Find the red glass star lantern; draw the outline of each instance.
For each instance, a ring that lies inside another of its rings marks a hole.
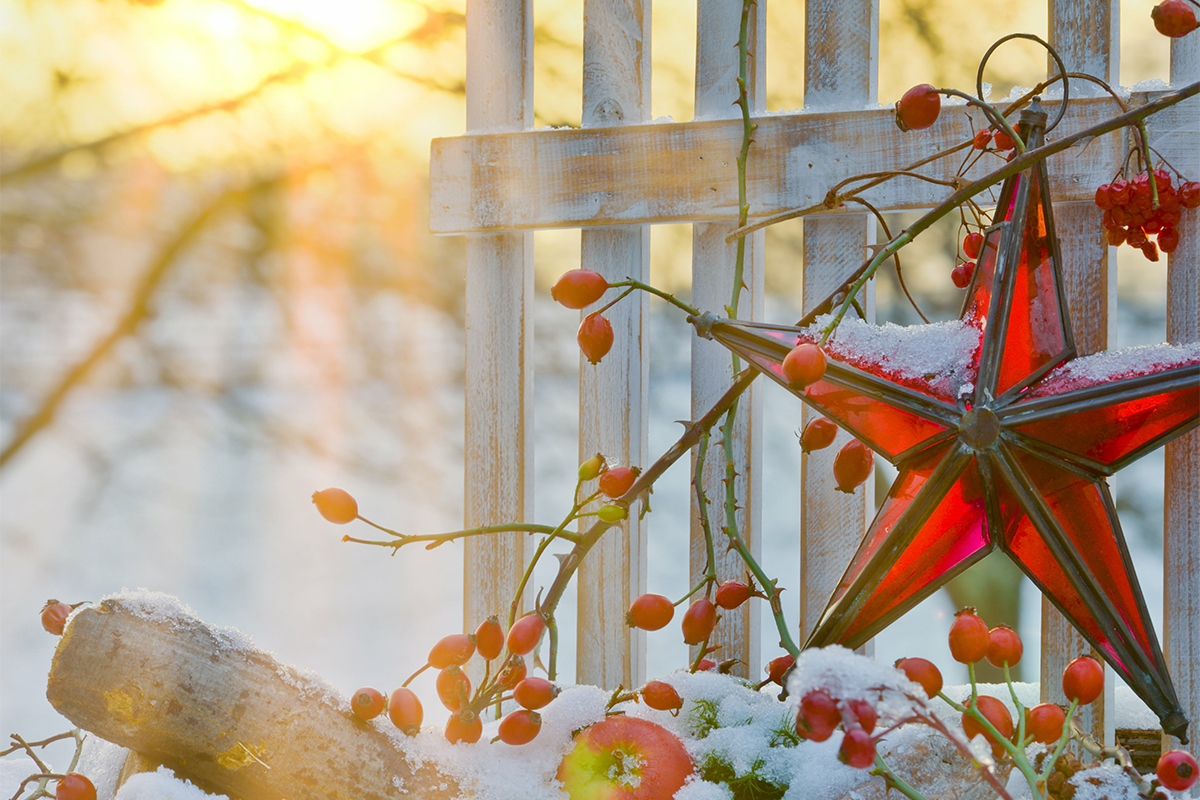
[[[1180,707],[1133,568],[1105,477],[1196,425],[1200,408],[1200,345],[1139,348],[1077,357],[1067,310],[1044,164],[1006,180],[959,321],[907,328],[844,321],[826,347],[828,367],[823,380],[795,393],[897,466],[899,473],[806,646],[842,645],[858,647],[963,570],[997,548],[1006,552],[1159,717],[1165,731],[1186,742],[1187,720]],[[697,326],[787,388],[780,363],[795,345],[819,340],[815,329],[709,319]],[[1046,117],[1038,110],[1024,113],[1019,133],[1032,148],[1041,145]]]

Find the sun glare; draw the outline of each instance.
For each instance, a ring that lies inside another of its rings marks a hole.
[[[283,18],[291,19],[327,37],[338,46],[355,51],[364,50],[390,39],[398,37],[422,24],[424,20],[424,14],[420,7],[404,0],[339,0],[335,3],[328,0],[246,0],[247,4]]]

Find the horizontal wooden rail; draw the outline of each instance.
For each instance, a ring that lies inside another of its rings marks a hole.
[[[736,152],[741,142],[741,120],[703,121],[473,135],[434,139],[431,150],[431,231],[442,234],[549,228],[729,220],[737,218]],[[970,139],[973,129],[963,106],[944,107],[941,119],[927,131],[901,133],[894,123],[892,109],[783,114],[756,117],[755,154],[749,163],[748,190],[752,218],[819,204],[829,188],[852,175],[899,169]],[[1131,143],[1130,132],[1105,137],[1050,163],[1051,189],[1056,201],[1090,200],[1097,185],[1110,180]],[[1185,175],[1200,172],[1200,124],[1192,110],[1173,107],[1148,119],[1152,144]],[[949,192],[947,186],[901,177],[862,194],[882,211],[932,207]],[[1048,140],[1078,131],[1121,112],[1115,101],[1108,97],[1071,100],[1072,109]],[[952,180],[963,155],[954,155],[930,164],[922,171],[936,179]],[[968,180],[998,166],[995,157],[986,157],[967,176]],[[1128,102],[1132,108],[1162,95],[1158,92],[1134,94]],[[971,112],[977,130],[982,114]],[[1057,103],[1044,103],[1053,116]]]

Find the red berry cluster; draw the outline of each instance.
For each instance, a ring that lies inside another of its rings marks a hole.
[[[878,716],[875,707],[866,700],[856,698],[839,700],[824,689],[814,689],[806,694],[801,700],[795,724],[796,733],[803,739],[819,742],[827,741],[840,725],[845,733],[838,753],[839,760],[854,768],[867,769],[874,765],[876,754],[876,738],[871,735],[875,728]]]
[[[1104,211],[1102,221],[1110,246],[1126,244],[1140,249],[1149,261],[1159,261],[1159,252],[1173,253],[1179,244],[1178,226],[1184,209],[1194,209],[1200,205],[1200,182],[1183,182],[1177,188],[1173,185],[1170,173],[1161,168],[1154,171],[1152,176],[1144,172],[1137,175],[1131,180],[1120,178],[1098,187],[1095,194],[1095,204]],[[1153,206],[1152,178],[1158,192],[1158,207]],[[1149,240],[1153,234],[1157,241]]]
[[[957,288],[964,289],[969,286],[974,275],[978,259],[983,249],[985,238],[981,232],[975,231],[967,234],[961,242],[961,251],[965,259],[955,266],[951,273],[951,280]]]

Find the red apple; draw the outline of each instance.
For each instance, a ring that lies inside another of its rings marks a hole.
[[[674,796],[694,770],[692,759],[678,738],[661,726],[649,721],[617,714],[589,727],[576,736],[573,747],[562,760],[556,775],[571,800],[661,800]]]

